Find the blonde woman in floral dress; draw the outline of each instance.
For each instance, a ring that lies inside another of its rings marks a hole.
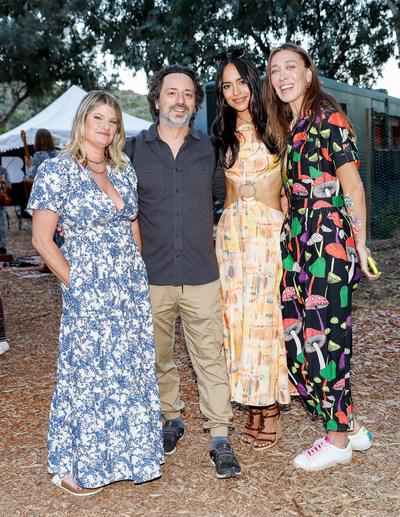
[[[75,115],[70,139],[59,156],[42,163],[35,178],[27,209],[33,216],[33,244],[51,270],[61,281],[63,307],[60,329],[56,386],[51,403],[48,434],[48,470],[55,485],[74,496],[88,496],[98,493],[105,485],[124,480],[142,483],[161,476],[160,465],[163,461],[161,408],[156,373],[153,327],[147,275],[140,251],[141,243],[138,220],[137,181],[135,172],[122,150],[125,140],[121,111],[118,101],[110,93],[92,90],[83,98]],[[53,242],[53,234],[58,224],[63,230],[65,241],[61,249]]]
[[[227,189],[225,205],[217,230],[216,249],[220,269],[224,323],[224,344],[231,389],[231,400],[249,406],[249,417],[241,439],[257,450],[264,450],[275,445],[282,435],[280,414],[278,404],[288,404],[290,400],[284,336],[281,317],[279,288],[282,272],[279,237],[284,216],[281,208],[280,195],[282,184],[279,159],[270,151],[274,144],[268,144],[265,139],[266,115],[262,107],[260,78],[257,70],[243,49],[236,49],[229,53],[220,53],[215,88],[215,97],[217,112],[212,129],[213,143],[225,170]]]

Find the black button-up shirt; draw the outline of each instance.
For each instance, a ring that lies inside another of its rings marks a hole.
[[[216,156],[208,136],[199,130],[192,127],[175,159],[168,144],[159,138],[156,122],[147,130],[142,131],[137,137],[133,151],[129,141],[125,148],[133,163],[138,178],[139,222],[143,246],[143,258],[147,268],[150,283],[154,285],[198,285],[215,281],[219,276],[213,241],[213,194],[223,201],[225,194],[225,182],[223,170],[217,165]]]

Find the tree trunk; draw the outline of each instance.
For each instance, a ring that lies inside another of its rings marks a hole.
[[[15,96],[14,97],[14,102],[10,109],[4,118],[0,120],[0,129],[4,127],[7,122],[9,121],[16,109],[22,102],[28,98],[30,94],[27,90],[24,95],[20,96],[19,94]]]

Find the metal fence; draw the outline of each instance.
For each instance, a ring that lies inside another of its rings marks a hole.
[[[373,239],[384,239],[392,237],[396,229],[400,228],[400,149],[374,149],[372,152],[371,175],[371,183],[367,187],[367,194],[369,198],[367,205],[370,224],[370,237]]]

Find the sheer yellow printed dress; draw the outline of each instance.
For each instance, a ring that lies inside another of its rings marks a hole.
[[[251,406],[265,406],[275,403],[288,404],[290,400],[285,345],[281,314],[279,289],[282,272],[280,249],[280,232],[284,216],[282,212],[268,206],[257,199],[257,183],[263,180],[264,186],[269,177],[280,172],[280,161],[268,152],[264,144],[258,141],[253,124],[245,123],[240,127],[241,141],[238,157],[232,168],[225,170],[226,177],[240,184],[238,199],[225,208],[218,225],[216,241],[216,250],[220,271],[222,289],[221,294],[224,322],[224,345],[231,390],[231,400]]]

